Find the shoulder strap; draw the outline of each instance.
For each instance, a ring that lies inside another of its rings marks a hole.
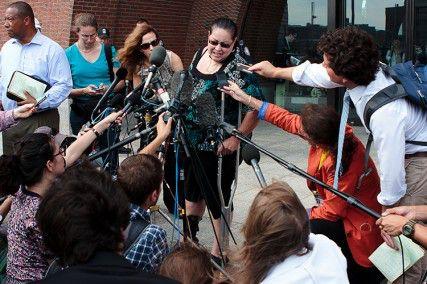
[[[372,97],[367,103],[365,107],[363,117],[365,124],[366,128],[370,131],[370,119],[374,112],[383,106],[391,102],[404,97],[407,96],[406,92],[401,84],[393,84],[381,90]]]
[[[110,82],[113,82],[114,80],[113,62],[112,53],[112,46],[108,44],[104,44],[104,49],[107,62],[109,70]]]
[[[124,255],[126,255],[136,241],[138,241],[139,237],[144,231],[147,226],[151,224],[150,223],[144,219],[136,219],[138,220],[131,221],[129,226],[130,226],[127,239],[126,239],[124,243],[124,247],[123,251],[125,252]]]

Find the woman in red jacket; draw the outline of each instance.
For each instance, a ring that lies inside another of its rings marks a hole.
[[[375,224],[376,220],[320,186],[308,181],[308,188],[315,194],[318,204],[310,209],[310,228],[313,233],[324,234],[337,243],[341,248],[348,261],[348,274],[350,283],[379,283],[382,276],[369,260],[369,256],[382,242],[380,231]],[[339,116],[334,110],[326,106],[312,105],[306,105],[299,116],[273,104],[261,101],[247,95],[233,82],[229,81],[230,85],[222,90],[237,100],[259,111],[258,117],[275,125],[290,133],[295,134],[309,142],[310,146],[307,173],[332,186],[334,179],[337,143],[339,130]],[[357,198],[370,208],[381,213],[381,207],[376,198],[380,190],[380,180],[373,161],[369,159],[370,174],[364,178],[360,186],[357,185],[364,168],[364,158],[365,148],[359,139],[354,135],[351,127],[347,126],[343,152],[342,167],[338,186],[339,190]]]

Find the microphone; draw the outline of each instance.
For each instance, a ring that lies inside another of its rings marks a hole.
[[[264,177],[262,172],[259,166],[260,154],[258,150],[253,146],[249,144],[246,144],[242,149],[242,156],[246,164],[251,165],[260,184],[262,188],[266,187],[268,185],[267,184]]]
[[[151,65],[148,69],[148,73],[143,89],[144,90],[147,88],[156,72],[158,67],[160,67],[163,63],[166,57],[167,53],[165,48],[161,46],[157,46],[153,48],[153,49],[150,56],[149,61]]]
[[[170,90],[169,95],[166,91],[160,94],[164,104],[154,110],[157,113],[167,110],[174,113],[178,112],[183,106],[187,107],[191,105],[194,79],[188,71],[183,70],[174,73],[171,79],[170,84]],[[159,90],[161,91],[164,89],[160,88]]]
[[[103,155],[120,147],[130,143],[138,139],[143,136],[150,134],[156,127],[157,126],[153,126],[153,127],[145,129],[132,135],[113,145],[100,151],[95,153],[88,156],[88,160],[92,161]]]
[[[191,74],[188,70],[183,70],[174,73],[171,79],[170,85],[170,89],[169,91],[171,98],[178,98],[182,104],[188,106],[191,104],[192,98],[194,79]]]
[[[116,71],[115,78],[111,84],[101,98],[97,104],[91,115],[92,117],[113,91],[116,86],[120,81],[125,79],[127,75],[128,72],[126,68],[122,67],[121,67]]]
[[[143,89],[143,85],[142,83],[139,85],[131,92],[125,97],[125,103],[127,100],[127,102],[123,109],[123,112],[126,113],[135,105],[138,104],[141,94],[141,90]]]
[[[195,110],[195,117],[196,123],[202,127],[214,127],[219,124],[219,120],[215,104],[215,101],[212,94],[208,92],[206,92],[201,95],[197,97],[192,101],[192,105]]]

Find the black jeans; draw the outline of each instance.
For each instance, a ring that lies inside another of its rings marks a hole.
[[[310,228],[312,233],[318,234],[322,234],[326,236],[335,242],[341,249],[343,253],[347,260],[347,272],[350,284],[376,284],[381,282],[384,277],[375,266],[368,268],[361,266],[357,264],[352,255],[347,241],[342,220],[337,221],[335,222],[327,220],[321,219],[311,219],[310,222]]]

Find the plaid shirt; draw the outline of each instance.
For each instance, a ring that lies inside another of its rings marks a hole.
[[[132,246],[128,253],[124,257],[135,266],[147,272],[155,272],[169,252],[169,249],[166,237],[166,231],[162,228],[154,224],[150,224],[145,229],[136,242]],[[132,204],[130,206],[130,217],[131,221],[142,219],[150,221],[150,215],[146,210],[136,205]]]

